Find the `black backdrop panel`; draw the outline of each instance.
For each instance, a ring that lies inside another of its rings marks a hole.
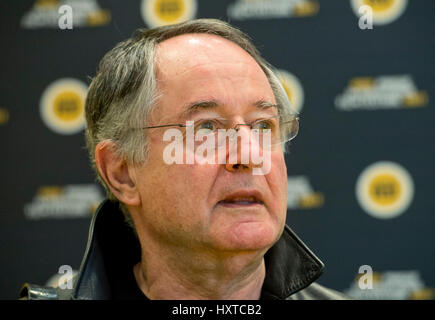
[[[135,29],[195,17],[211,17],[226,20],[249,34],[266,59],[279,69],[282,82],[294,107],[301,115],[301,130],[286,156],[289,184],[288,223],[327,265],[319,283],[345,292],[358,299],[433,299],[435,295],[435,242],[434,153],[435,41],[435,3],[430,0],[297,0],[230,0],[220,1],[188,0],[78,1],[34,0],[34,1],[0,1],[2,49],[0,53],[0,80],[2,93],[0,97],[1,185],[0,217],[0,299],[16,299],[20,286],[26,281],[45,284],[64,264],[78,270],[86,243],[90,218],[93,210],[105,195],[88,164],[83,133],[83,98],[101,57],[118,42],[130,36]],[[361,13],[356,10],[363,5],[371,5],[374,28],[362,30],[359,26]],[[57,11],[63,4],[72,10],[72,29],[60,29],[59,19],[68,22],[67,11]],[[369,268],[372,272],[373,289],[364,289],[358,286]]]

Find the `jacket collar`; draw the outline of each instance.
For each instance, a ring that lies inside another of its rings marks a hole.
[[[134,232],[125,220],[118,203],[105,200],[98,208],[91,222],[87,246],[76,283],[72,299],[87,299],[100,300],[111,299],[111,289],[116,281],[121,281],[116,275],[125,272],[131,272],[131,266],[140,260],[141,252],[139,243]],[[287,225],[281,237],[265,255],[266,275],[262,290],[261,299],[286,299],[294,293],[308,286],[321,275],[324,265],[307,247]]]

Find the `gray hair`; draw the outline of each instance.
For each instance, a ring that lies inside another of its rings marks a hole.
[[[182,23],[145,30],[138,29],[132,37],[118,44],[104,56],[99,65],[97,72],[90,85],[86,100],[85,108],[87,125],[85,133],[87,145],[92,166],[97,173],[98,178],[105,188],[108,196],[113,201],[118,201],[107,186],[96,168],[94,152],[97,144],[105,140],[111,140],[116,146],[116,154],[131,163],[141,163],[145,161],[149,150],[145,131],[130,129],[144,127],[148,115],[152,109],[159,95],[157,85],[155,67],[155,59],[156,46],[161,42],[170,38],[185,34],[198,33],[211,34],[219,36],[237,44],[254,58],[266,75],[273,91],[278,107],[279,114],[285,116],[291,113],[290,103],[284,89],[274,73],[272,68],[261,56],[246,34],[225,22],[215,19],[198,19]],[[129,222],[129,215],[125,207],[120,204]]]

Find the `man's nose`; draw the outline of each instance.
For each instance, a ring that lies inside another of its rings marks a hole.
[[[228,162],[225,166],[226,170],[231,172],[242,171],[247,171],[247,172],[251,170],[251,169],[250,165],[242,164],[228,164]]]
[[[243,171],[250,172],[254,167],[258,167],[259,165],[253,163],[251,155],[255,152],[259,153],[258,150],[253,150],[253,148],[260,148],[259,142],[254,139],[251,134],[251,130],[249,126],[239,126],[237,132],[236,138],[230,143],[228,152],[226,160],[225,169],[230,172]]]

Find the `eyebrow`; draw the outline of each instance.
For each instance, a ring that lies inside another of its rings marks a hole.
[[[253,105],[260,109],[267,109],[273,107],[278,108],[278,105],[268,101],[264,100],[257,100]]]
[[[209,109],[217,107],[223,104],[217,100],[200,100],[192,103],[187,104],[184,109],[186,110],[182,113],[185,115],[191,115],[201,110]]]
[[[219,100],[215,100],[214,99],[210,100],[202,100],[196,101],[192,103],[187,104],[184,109],[183,115],[191,115],[201,110],[203,110],[215,108],[224,105]],[[252,103],[252,106],[262,110],[268,109],[273,107],[278,108],[278,105],[268,101],[262,99]]]

